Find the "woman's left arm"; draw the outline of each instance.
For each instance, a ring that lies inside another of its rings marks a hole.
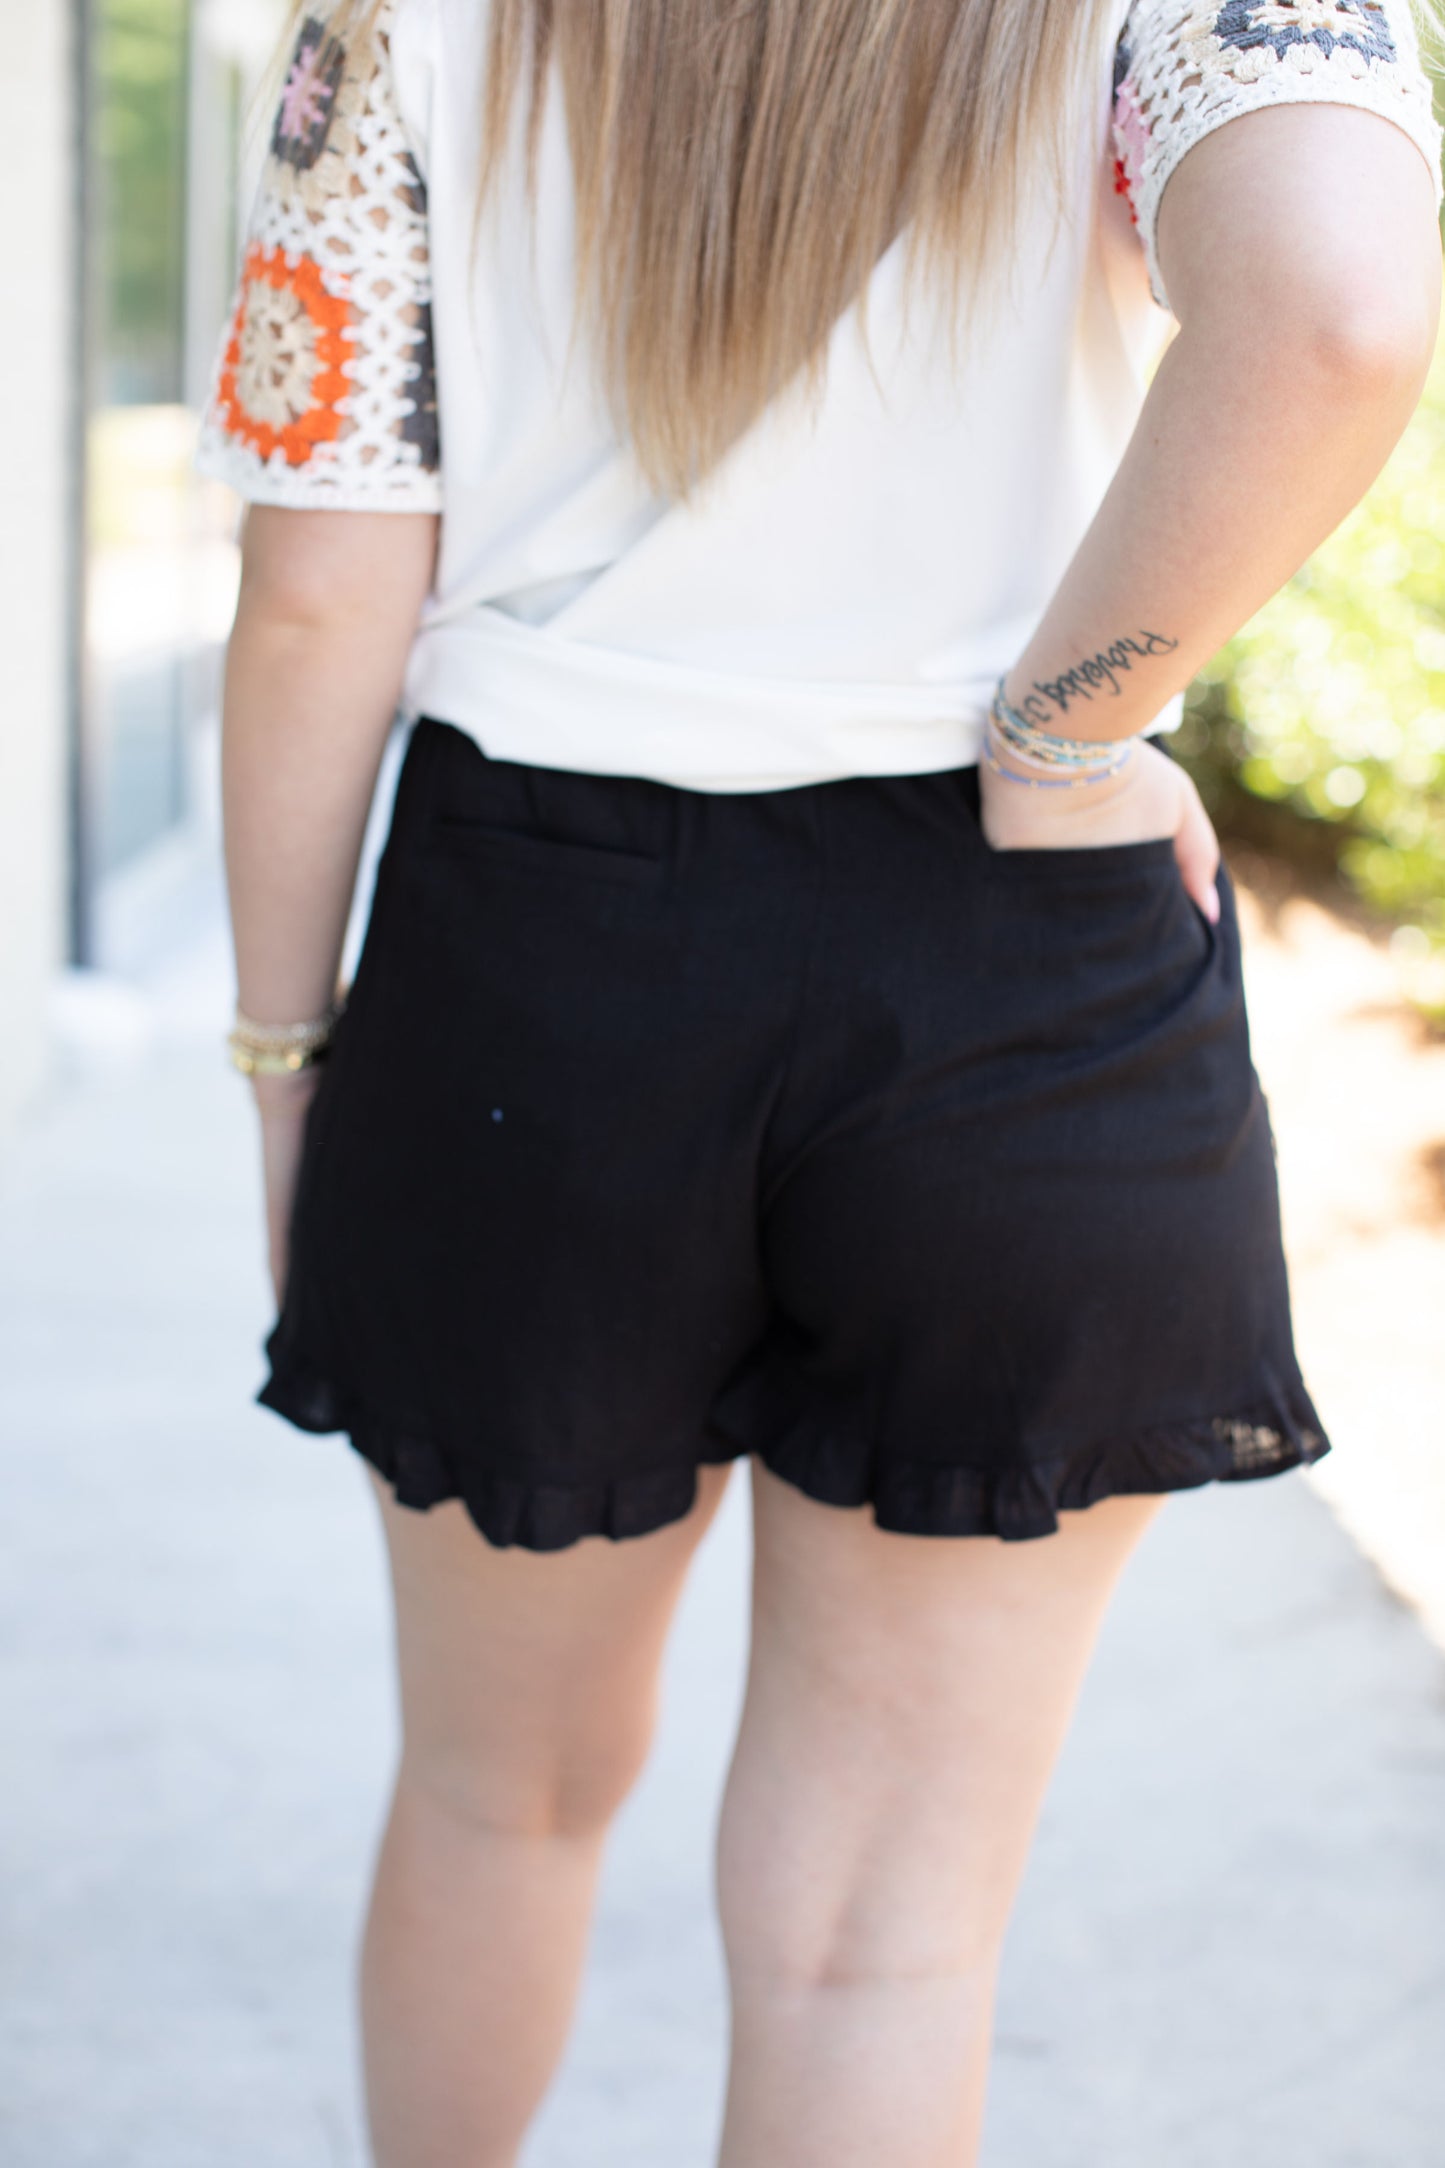
[[[1400,436],[1418,400],[1434,349],[1442,288],[1436,190],[1419,146],[1389,119],[1341,105],[1295,104],[1249,114],[1214,130],[1184,156],[1166,185],[1157,228],[1158,259],[1180,329],[1161,362],[1122,464],[1034,636],[1005,683],[1010,701],[1046,730],[1107,740],[1143,731],[1204,662],[1294,573],[1366,491]],[[1207,910],[1216,848],[1201,809],[1150,748],[1118,781],[1079,792],[1034,792],[998,782],[986,789],[985,822],[995,843],[1015,847],[1174,833],[1187,885]]]
[[[1210,134],[1182,159],[1164,194],[1158,226],[1159,259],[1180,327],[1159,368],[1122,464],[1042,623],[1008,680],[1009,698],[1042,726],[1080,737],[1112,738],[1138,731],[1296,570],[1366,492],[1414,411],[1434,349],[1442,275],[1434,188],[1420,151],[1399,128],[1371,113],[1330,105],[1294,105],[1247,115]],[[1112,672],[1089,667],[1123,639],[1146,649]]]

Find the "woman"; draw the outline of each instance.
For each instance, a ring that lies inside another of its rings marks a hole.
[[[1189,676],[1339,521],[1378,471],[1418,398],[1437,323],[1439,145],[1406,0],[826,0],[764,8],[701,0],[365,0],[299,21],[202,458],[252,502],[225,704],[226,837],[241,1003],[233,1049],[257,1091],[279,1310],[264,1401],[307,1430],[345,1430],[370,1469],[392,1559],[405,1739],[363,1941],[361,1993],[372,2137],[381,2168],[500,2168],[513,2163],[566,2036],[604,1831],[646,1755],[659,1657],[682,1580],[735,1458],[751,1457],[755,1535],[752,1666],[719,1838],[719,1899],[734,2000],[724,2168],[954,2168],[977,2157],[995,1966],[1031,1830],[1111,1588],[1165,1491],[1285,1470],[1327,1450],[1292,1350],[1268,1121],[1249,1059],[1233,899],[1205,813],[1163,744]],[[397,703],[414,721],[357,981],[339,1023],[330,1002],[367,808]]]

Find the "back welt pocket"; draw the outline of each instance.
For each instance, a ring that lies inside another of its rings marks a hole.
[[[459,816],[442,815],[432,825],[435,843],[451,852],[463,853],[487,870],[549,878],[576,876],[635,884],[659,882],[666,869],[666,861],[640,853],[513,829]]]
[[[1178,877],[1173,839],[1168,837],[1125,843],[1079,846],[1007,848],[987,845],[991,864],[1007,873],[1033,879],[1108,878],[1158,876],[1168,873]]]

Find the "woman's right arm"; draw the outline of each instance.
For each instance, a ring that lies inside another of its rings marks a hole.
[[[311,511],[253,506],[246,517],[240,601],[227,657],[222,752],[225,855],[240,1009],[260,1024],[291,1024],[319,1015],[332,999],[370,804],[420,613],[431,584],[438,520],[426,513]],[[291,1192],[315,1070],[252,1080],[261,1118],[273,1276],[280,1294]]]

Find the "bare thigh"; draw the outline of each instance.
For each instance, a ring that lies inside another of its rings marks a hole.
[[[540,1834],[590,1830],[605,1822],[638,1773],[652,1734],[661,1654],[688,1565],[722,1495],[729,1469],[703,1467],[693,1512],[653,1534],[616,1543],[597,1536],[548,1554],[489,1546],[456,1500],[420,1512],[397,1504],[388,1486],[370,1469],[387,1545],[393,1593],[404,1776],[469,1818],[501,1828]]]
[[[1119,1497],[1062,1518],[1058,1534],[1012,1545],[992,1538],[931,1539],[880,1532],[868,1514],[819,1505],[757,1467],[752,1652],[748,1688],[720,1841],[720,1897],[734,1966],[806,1982],[951,1973],[989,1964],[997,1948],[1045,1791],[1117,1576],[1160,1501]]]

